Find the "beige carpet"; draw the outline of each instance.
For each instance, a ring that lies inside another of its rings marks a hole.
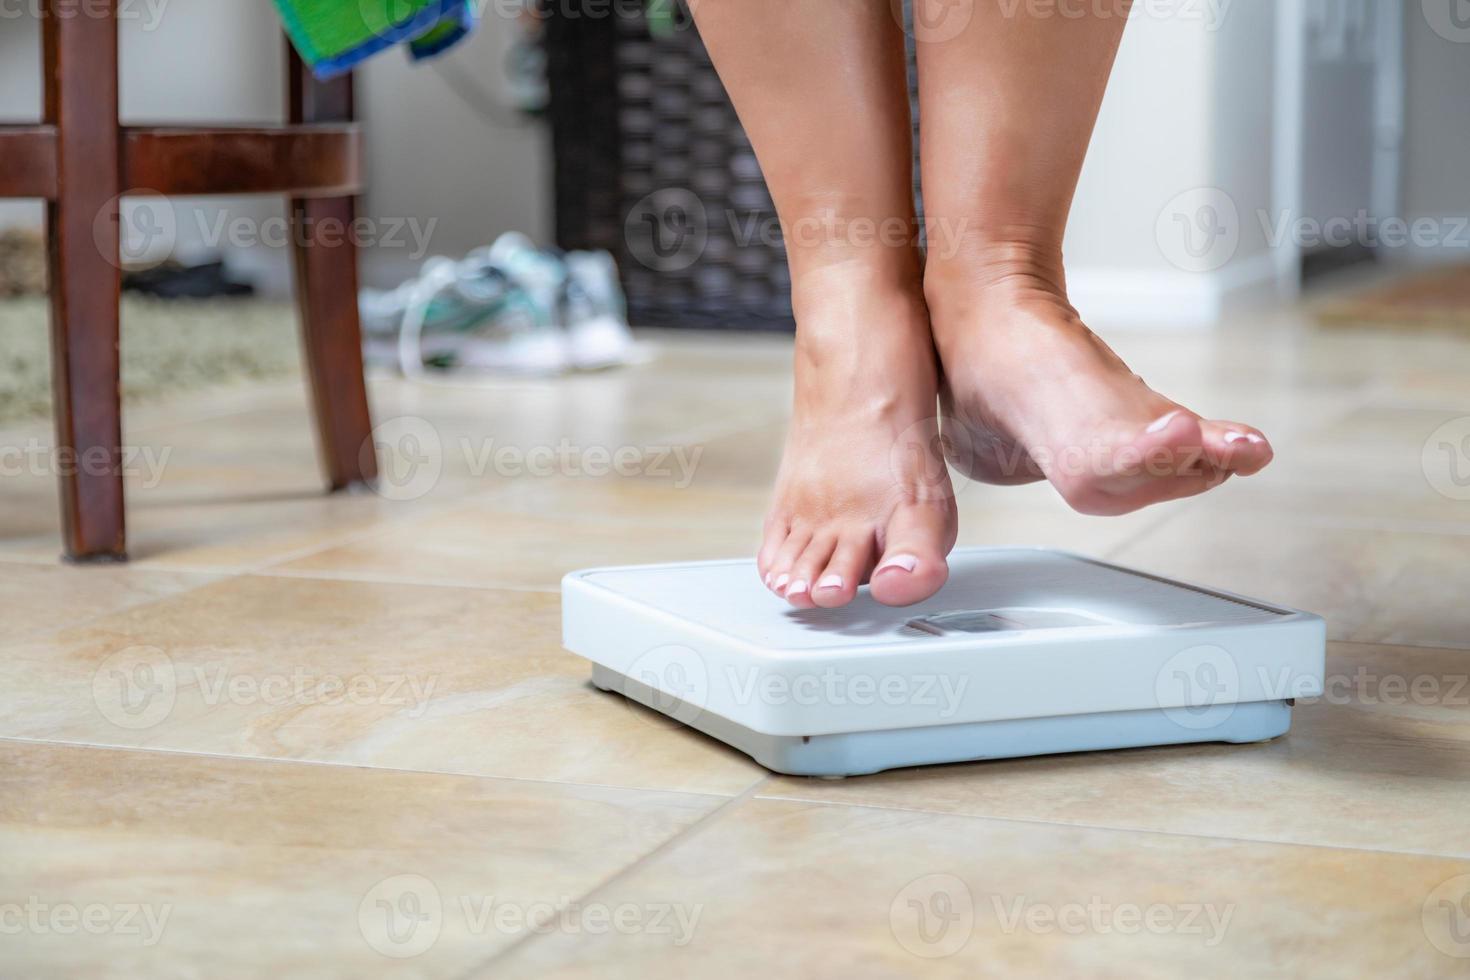
[[[299,371],[299,347],[294,310],[288,304],[255,300],[167,301],[128,297],[123,300],[121,351],[124,399],[131,403],[153,400],[180,391],[250,380],[288,376]],[[39,296],[0,300],[0,425],[51,414],[48,302]]]
[[[1409,274],[1393,281],[1332,302],[1314,311],[1318,321],[1326,325],[1370,325],[1400,327],[1470,327],[1470,264],[1454,266]]]

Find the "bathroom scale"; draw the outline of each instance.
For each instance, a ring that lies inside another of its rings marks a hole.
[[[593,683],[721,740],[778,773],[830,777],[866,774],[899,767],[1106,749],[1203,742],[1246,743],[1274,738],[1288,731],[1294,699],[1322,693],[1326,624],[1316,615],[1055,550],[970,548],[951,553],[949,581],[935,597],[906,608],[883,606],[861,589],[853,603],[839,609],[796,609],[763,587],[751,559],[605,568],[573,572],[563,579],[563,630],[566,649],[591,661]]]

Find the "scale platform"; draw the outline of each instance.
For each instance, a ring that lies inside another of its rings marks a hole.
[[[863,589],[853,603],[840,609],[797,610],[763,587],[750,560],[593,569],[571,573],[562,580],[564,646],[593,663],[593,683],[665,714],[736,748],[778,773],[832,777],[866,774],[899,767],[1166,744],[1261,741],[1287,732],[1294,699],[1322,693],[1326,624],[1316,615],[1052,550],[972,548],[952,553],[950,580],[937,596],[905,609],[880,605]]]

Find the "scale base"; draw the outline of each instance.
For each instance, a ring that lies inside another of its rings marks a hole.
[[[1077,752],[1205,742],[1247,743],[1273,739],[1288,732],[1292,702],[1279,700],[1216,705],[1208,725],[1191,729],[1185,709],[1143,709],[808,736],[776,736],[760,733],[706,710],[699,709],[603,666],[594,664],[592,682],[599,689],[619,694],[680,721],[751,756],[756,762],[778,773],[831,778],[869,774],[904,767]]]

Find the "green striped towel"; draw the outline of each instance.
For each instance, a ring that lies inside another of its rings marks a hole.
[[[443,51],[465,36],[474,25],[474,0],[275,0],[293,45],[319,78],[327,78],[349,71],[366,58],[386,48],[406,43],[414,59],[426,58]]]

